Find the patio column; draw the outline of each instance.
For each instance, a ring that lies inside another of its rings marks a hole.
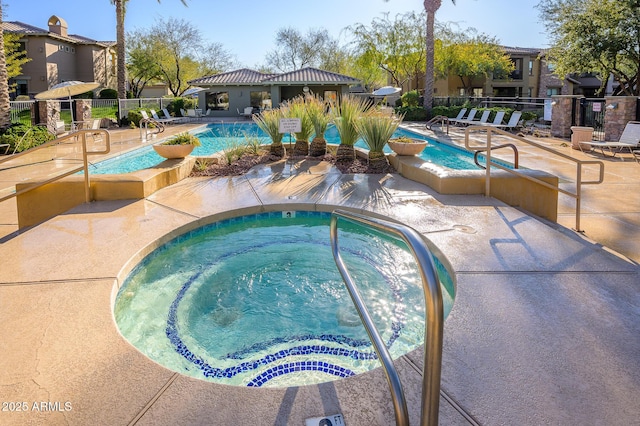
[[[38,124],[44,125],[54,134],[56,134],[56,128],[57,130],[56,122],[60,120],[60,101],[56,100],[42,100],[38,102],[38,109],[39,111]]]
[[[585,98],[581,95],[552,95],[552,114],[551,135],[555,137],[564,138],[570,138],[571,134],[572,119],[572,115],[574,103],[574,99]],[[575,115],[576,123],[579,123],[579,103],[575,101]]]
[[[638,101],[638,97],[630,96],[605,96],[605,107],[604,128],[606,141],[618,141],[627,123],[636,120],[636,112]]]
[[[74,117],[75,121],[86,121],[91,119],[92,115],[92,99],[76,99],[74,102],[75,106],[74,107]]]

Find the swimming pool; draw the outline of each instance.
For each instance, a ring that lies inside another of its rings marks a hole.
[[[325,382],[365,372],[378,367],[379,363],[333,260],[329,242],[329,213],[298,211],[264,213],[225,220],[199,228],[175,239],[152,252],[129,274],[117,296],[114,309],[116,321],[123,335],[138,349],[157,362],[177,372],[205,380],[229,385],[281,387]],[[367,232],[354,225],[345,224],[341,229],[341,252],[394,358],[421,346],[424,336],[423,293],[415,263],[403,243],[374,232]],[[451,310],[454,296],[454,281],[440,259],[434,259],[442,285],[445,316]]]
[[[230,123],[224,124],[212,123],[194,132],[200,138],[202,145],[194,149],[191,156],[210,156],[229,147],[245,143],[247,137],[264,144],[270,143],[270,139],[253,123]],[[474,163],[472,154],[465,150],[454,146],[442,143],[405,129],[399,129],[394,133],[394,137],[407,136],[429,141],[430,143],[420,156],[423,160],[458,170],[479,170],[478,166]],[[149,145],[137,150],[120,155],[107,160],[92,164],[90,168],[90,174],[117,174],[128,173],[157,165],[163,160]],[[340,139],[337,131],[334,126],[330,126],[324,136],[329,144],[340,144]],[[366,144],[361,140],[356,143],[356,147],[367,149]],[[385,146],[385,152],[391,152],[389,148]]]

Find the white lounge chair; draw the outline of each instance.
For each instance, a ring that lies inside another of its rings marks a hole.
[[[499,128],[511,130],[516,129],[520,121],[521,115],[522,117],[522,112],[518,111],[514,111],[511,116],[507,124],[503,125],[494,125]]]
[[[479,120],[469,119],[460,121],[459,124],[467,126],[468,125],[481,125],[485,124],[488,120],[489,115],[490,117],[490,110],[484,110]],[[474,116],[475,118],[475,113]]]
[[[169,116],[169,118],[163,118],[159,117],[157,113],[154,109],[150,109],[153,118],[158,122],[165,124],[169,124],[173,123],[178,120],[174,118]],[[163,113],[164,115],[164,110]]]
[[[627,150],[638,162],[638,157],[636,152],[640,147],[640,122],[636,121],[629,121],[626,125],[618,141],[605,142],[583,141],[579,142],[580,149],[584,152],[585,146],[589,146],[588,152],[599,148],[603,156],[607,156],[604,150],[608,151],[611,157],[615,157],[617,153]]]
[[[462,108],[458,113],[458,115],[454,118],[450,118],[448,119],[449,123],[452,123],[457,120],[458,121],[463,119],[464,115],[467,111],[467,108]]]
[[[460,119],[450,119],[450,122],[456,124],[456,125],[474,119],[478,109],[472,108],[466,118]]]
[[[504,118],[505,114],[505,111],[498,111],[495,116],[494,119],[491,123],[487,123],[484,125],[494,126],[498,127],[502,126],[502,122]]]

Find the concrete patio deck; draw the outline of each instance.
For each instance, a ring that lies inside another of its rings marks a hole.
[[[640,166],[633,161],[607,160],[605,184],[586,189],[583,223],[586,238],[570,230],[574,219],[571,201],[561,198],[559,224],[551,224],[485,196],[440,195],[428,187],[395,175],[343,175],[328,165],[305,161],[257,167],[245,176],[224,178],[191,178],[159,191],[146,199],[87,203],[19,234],[6,222],[0,252],[3,261],[0,276],[0,424],[107,424],[111,425],[210,424],[303,425],[306,418],[342,413],[348,426],[394,424],[393,411],[384,376],[380,369],[356,377],[312,386],[271,389],[255,389],[217,385],[183,376],[154,363],[129,344],[118,332],[112,313],[113,296],[125,273],[157,240],[215,217],[287,209],[329,210],[338,207],[386,215],[412,226],[436,244],[451,263],[457,275],[457,292],[453,310],[445,323],[440,418],[441,425],[491,424],[636,425],[640,416],[640,274],[640,202],[638,196]],[[419,423],[422,352],[418,350],[396,360],[408,399],[411,423]],[[567,165],[527,151],[524,157],[566,177],[563,184],[572,185]],[[460,135],[452,133],[452,141],[460,144]],[[10,409],[24,403],[24,412]],[[547,140],[559,146],[563,141]]]

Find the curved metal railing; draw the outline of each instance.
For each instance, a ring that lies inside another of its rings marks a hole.
[[[510,143],[499,145],[492,147],[492,151],[503,148],[507,147],[511,148],[514,152],[514,162],[513,164],[515,169],[519,169],[519,153],[515,145]],[[474,161],[477,166],[481,168],[486,170],[486,167],[481,164],[478,159],[479,155],[483,152],[488,151],[486,147],[485,149],[476,149],[474,155]]]
[[[370,315],[340,255],[338,241],[338,218],[357,224],[364,225],[402,239],[406,243],[417,262],[422,280],[426,309],[424,364],[422,393],[421,426],[438,425],[444,314],[440,284],[430,252],[420,234],[408,226],[359,214],[339,210],[335,210],[332,214],[330,226],[330,233],[333,256],[355,306],[383,367],[392,396],[397,425],[406,426],[409,422],[406,401],[399,377],[387,348]]]

